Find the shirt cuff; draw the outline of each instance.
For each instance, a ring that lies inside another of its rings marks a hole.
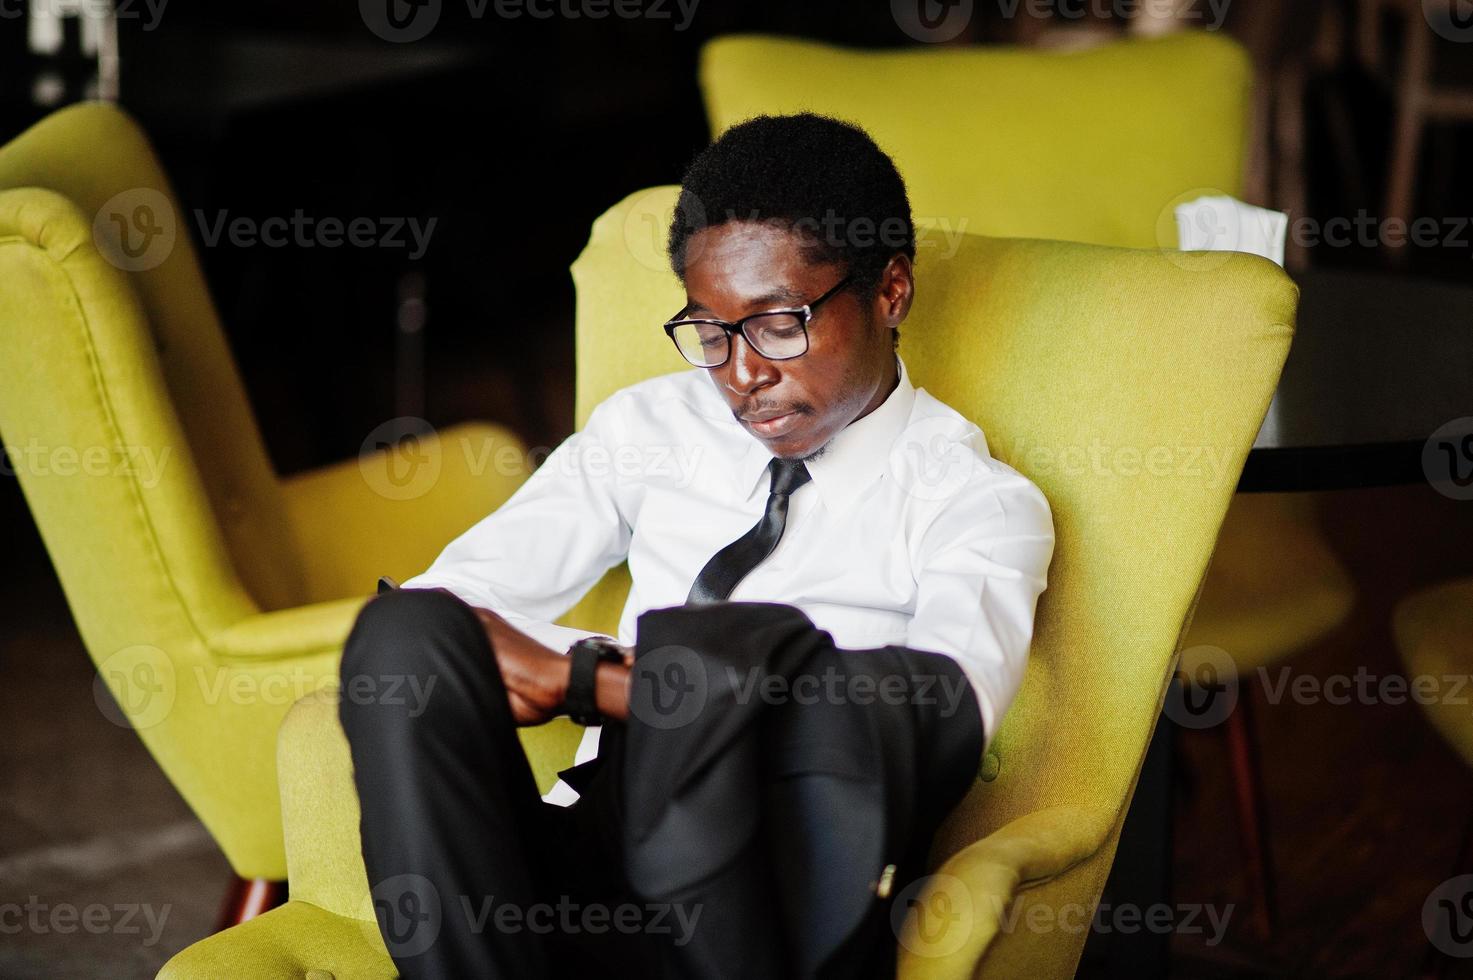
[[[513,626],[539,643],[563,654],[577,641],[591,637],[603,637],[608,635],[595,631],[584,630],[543,621],[532,620],[504,609],[498,609],[472,590],[422,574],[406,580],[400,587],[406,589],[427,589],[442,588],[452,593],[470,606],[490,609],[502,616]]]
[[[526,621],[507,616],[508,622],[538,642],[560,653],[566,653],[572,645],[580,640],[592,637],[604,637],[615,639],[597,631],[583,630],[552,623]]]

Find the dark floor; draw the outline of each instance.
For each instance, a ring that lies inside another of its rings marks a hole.
[[[5,736],[0,741],[0,943],[0,978],[152,977],[171,954],[210,932],[229,873],[228,863],[154,763],[133,731],[114,724],[95,704],[92,683],[94,672],[13,478],[0,479],[0,527],[4,528],[7,573],[0,606],[0,711]]]
[[[175,951],[207,933],[229,868],[130,731],[113,725],[93,703],[92,669],[13,480],[0,486],[0,527],[6,528],[8,581],[0,601],[0,712],[6,732],[0,751],[0,908],[39,903],[19,931],[0,935],[0,977],[149,977]],[[1397,977],[1414,974],[1427,947],[1419,915],[1428,892],[1450,875],[1460,832],[1473,807],[1473,776],[1428,727],[1416,706],[1271,705],[1260,690],[1255,701],[1271,813],[1281,909],[1278,935],[1266,946],[1253,937],[1246,901],[1220,734],[1182,732],[1174,902],[1234,907],[1224,941],[1209,946],[1206,935],[1174,935],[1174,973],[1184,977],[1323,976]],[[1292,670],[1323,678],[1364,666],[1377,676],[1399,670],[1386,625],[1391,604],[1411,586],[1473,569],[1473,506],[1444,499],[1425,486],[1335,494],[1324,498],[1325,519],[1363,591],[1352,621],[1296,660]]]
[[[1421,924],[1422,905],[1434,888],[1452,875],[1462,832],[1473,811],[1473,774],[1425,721],[1418,705],[1298,703],[1286,695],[1275,704],[1257,680],[1250,688],[1269,810],[1279,909],[1278,934],[1265,946],[1252,932],[1222,732],[1180,731],[1174,901],[1236,906],[1223,942],[1209,948],[1204,935],[1172,937],[1180,976],[1320,976],[1405,977],[1417,974],[1429,945]],[[1387,625],[1393,604],[1411,588],[1473,570],[1473,509],[1422,486],[1323,495],[1323,520],[1360,589],[1358,605],[1343,627],[1295,659],[1268,669],[1275,686],[1284,667],[1322,682],[1334,675],[1354,676],[1361,666],[1374,678],[1402,672]],[[1448,976],[1473,976],[1465,962],[1448,970]]]

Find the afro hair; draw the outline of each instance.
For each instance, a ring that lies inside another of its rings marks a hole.
[[[698,231],[734,220],[774,223],[799,233],[812,262],[844,266],[860,292],[872,295],[889,260],[897,253],[915,259],[915,232],[905,185],[893,162],[863,129],[844,121],[811,113],[777,116],[759,115],[729,129],[697,155],[685,174],[669,232],[668,251],[674,272],[683,280],[690,238]]]

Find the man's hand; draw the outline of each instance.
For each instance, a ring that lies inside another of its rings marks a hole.
[[[506,689],[516,724],[520,726],[538,725],[547,722],[562,710],[569,678],[570,663],[565,655],[541,644],[514,627],[498,614],[488,609],[472,607],[485,629]]]
[[[562,713],[572,666],[568,656],[543,645],[516,628],[494,611],[472,607],[484,626],[507,692],[514,719],[518,726],[537,726]],[[596,693],[599,710],[607,717],[621,719],[627,716],[629,666],[633,663],[633,651],[626,648],[625,664],[600,664],[596,676]]]

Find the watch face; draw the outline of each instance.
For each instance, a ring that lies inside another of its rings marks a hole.
[[[616,659],[622,661],[623,657],[622,650],[619,644],[615,641],[600,637],[586,639],[582,642],[590,647],[595,649],[601,660],[612,660]]]

